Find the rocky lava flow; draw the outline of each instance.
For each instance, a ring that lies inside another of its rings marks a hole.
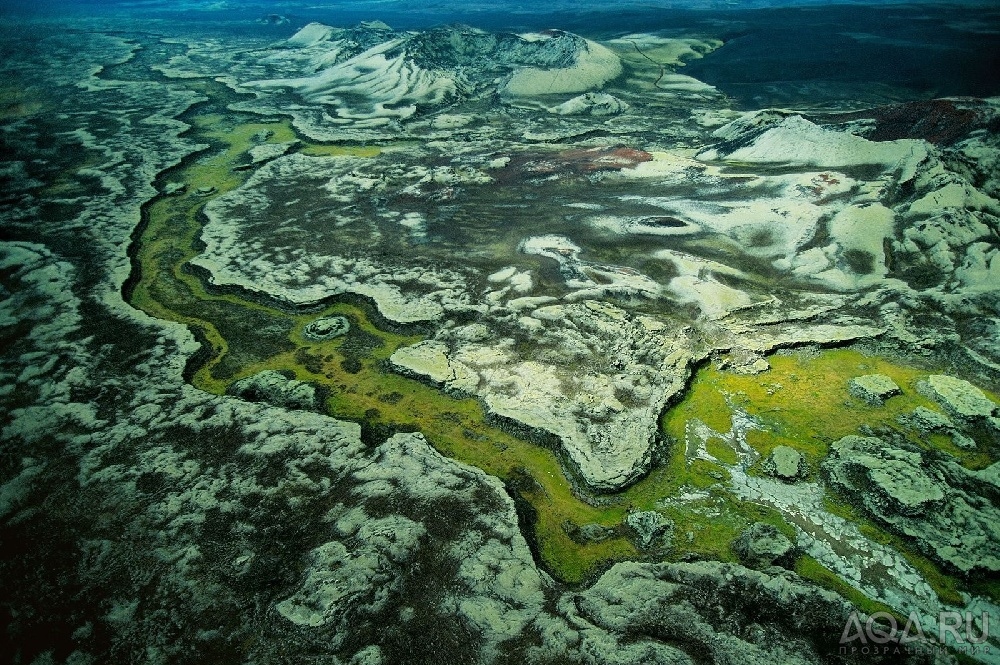
[[[998,290],[995,101],[949,103],[979,114],[969,134],[934,145],[918,132],[882,141],[862,119],[729,111],[721,94],[675,70],[718,43],[633,34],[602,44],[563,32],[498,36],[463,27],[400,34],[379,23],[343,30],[312,24],[281,44],[191,33],[164,23],[164,38],[112,36],[120,25],[98,26],[88,39],[49,33],[32,59],[4,64],[18,80],[46,76],[56,92],[18,110],[2,136],[18,159],[5,164],[4,223],[14,236],[0,244],[2,355],[2,567],[5,644],[21,661],[282,662],[292,653],[339,662],[833,662],[851,604],[923,613],[929,633],[941,607],[992,607],[988,573],[996,573],[996,399],[953,374],[988,384],[997,377]],[[793,432],[764,456],[754,432],[780,429],[737,391],[719,390],[723,406],[676,423],[662,417],[708,361],[779,396],[777,349],[854,344],[956,369],[884,380],[859,370],[807,398],[857,397],[833,415],[884,423],[837,438]],[[387,412],[408,400],[401,375],[418,377],[456,396],[476,397],[491,421],[555,449],[577,492],[540,479],[542,464],[498,478],[436,452],[418,431],[362,436],[362,426],[317,413],[369,380]],[[531,511],[516,501],[536,494],[577,514],[556,528],[596,560],[635,558],[591,573],[589,587],[569,589],[540,569],[519,525],[531,534]],[[185,383],[185,365],[199,347],[189,325],[221,356],[195,374],[211,394]],[[382,333],[343,300],[371,302],[380,322],[422,336]],[[857,523],[831,513],[830,490],[858,511]],[[132,303],[123,302],[131,246],[137,248]],[[314,143],[319,139],[375,143],[351,149]],[[227,112],[197,116],[205,97]],[[182,116],[213,146],[193,144]],[[911,544],[935,562],[916,569]],[[273,118],[287,113],[300,136]],[[882,110],[875,121],[911,117]],[[199,79],[224,81],[233,95]],[[906,403],[898,428],[887,422]]]
[[[989,377],[997,356],[983,330],[995,326],[997,202],[953,166],[952,156],[921,140],[874,141],[785,112],[752,113],[703,135],[704,149],[638,151],[614,147],[629,111],[574,148],[541,152],[496,119],[505,108],[482,108],[482,95],[449,99],[448,117],[463,117],[450,139],[438,130],[445,115],[412,113],[383,137],[423,139],[422,144],[389,148],[373,158],[327,159],[299,154],[281,157],[260,168],[242,188],[212,201],[206,208],[205,251],[193,261],[208,270],[215,284],[237,284],[308,305],[346,292],[372,297],[384,317],[401,323],[430,322],[434,340],[398,353],[391,362],[406,373],[423,375],[452,391],[479,396],[491,412],[558,439],[570,467],[595,491],[620,491],[648,471],[654,454],[658,415],[683,387],[694,364],[714,353],[739,348],[758,352],[803,343],[837,344],[875,336],[893,338],[906,348],[970,354]],[[400,63],[464,63],[463,77],[503,92],[528,66],[517,60],[487,61],[514,71],[498,80],[463,40],[484,41],[482,33],[457,30],[399,37],[381,31],[359,33],[384,42],[375,51]],[[340,71],[361,39],[356,31],[340,32],[313,25],[258,60],[254,74],[308,64],[327,85],[357,78]],[[575,42],[575,61],[552,35],[524,40],[523,49],[562,53],[560,62],[585,62],[590,43]],[[275,81],[318,110],[343,109],[340,98],[321,97],[290,78]],[[586,85],[629,97],[643,86],[625,75],[611,83],[596,81]],[[367,127],[384,113],[376,109],[348,124]],[[520,96],[547,99],[554,94],[543,87]],[[427,111],[446,103],[433,95],[423,101]],[[661,146],[666,139],[653,134],[644,145]],[[994,106],[980,106],[978,113],[996,114]]]

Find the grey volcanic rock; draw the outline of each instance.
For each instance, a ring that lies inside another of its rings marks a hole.
[[[591,588],[575,595],[576,619],[612,631],[627,631],[634,644],[660,647],[649,652],[645,659],[620,662],[691,663],[677,648],[691,649],[716,663],[821,662],[827,653],[836,653],[837,643],[851,609],[849,604],[838,596],[805,583],[791,572],[763,573],[737,565],[714,562],[655,564],[620,563],[614,566]],[[725,631],[727,625],[743,626],[738,636]],[[811,627],[803,633],[802,626]]]
[[[347,157],[324,159],[293,153],[268,162],[254,172],[243,186],[213,199],[204,208],[209,221],[201,234],[207,248],[192,261],[210,271],[214,283],[237,285],[253,291],[263,291],[294,303],[310,305],[345,292],[372,298],[385,318],[402,323],[439,320],[445,313],[468,308],[468,269],[459,265],[435,269],[412,262],[382,260],[369,249],[382,238],[382,231],[371,222],[384,214],[367,209],[394,184],[394,196],[403,196],[402,190],[423,185],[436,187],[455,186],[486,177],[476,170],[432,172],[423,166],[408,167],[404,164],[374,165],[371,160]],[[282,228],[288,231],[281,242],[274,242],[274,219],[283,219]],[[248,247],[256,255],[255,261],[246,261]]]
[[[923,393],[936,400],[955,419],[964,424],[985,423],[994,418],[997,407],[981,390],[967,381],[946,375],[931,375],[917,386]]]
[[[252,401],[261,401],[278,406],[300,409],[311,410],[316,409],[318,405],[315,387],[307,383],[288,378],[278,371],[266,370],[241,380],[234,382],[229,389],[230,394]]]
[[[298,626],[317,627],[332,623],[337,624],[352,605],[358,605],[365,598],[375,597],[367,602],[384,603],[408,560],[426,534],[426,529],[419,523],[400,516],[372,519],[362,514],[350,516],[359,524],[350,532],[353,541],[350,550],[339,540],[330,541],[313,550],[309,555],[308,572],[299,589],[291,596],[275,605],[276,612]]]
[[[530,316],[509,315],[519,330],[517,336],[533,340],[534,350],[525,357],[515,352],[515,339],[491,340],[488,344],[453,341],[417,344],[428,362],[424,374],[448,385],[460,385],[471,372],[480,377],[475,392],[482,398],[491,414],[516,421],[543,435],[556,436],[571,466],[590,488],[600,491],[616,491],[638,480],[649,468],[658,431],[657,419],[667,399],[682,389],[692,356],[683,335],[671,337],[667,326],[644,316],[634,316],[614,305],[588,299],[580,303],[543,305],[530,311]]]
[[[655,511],[638,511],[629,513],[624,519],[624,523],[632,532],[639,547],[647,550],[651,549],[660,550],[669,548],[672,543],[674,532],[674,522]]]
[[[903,534],[915,539],[925,554],[963,572],[979,569],[991,571],[1000,571],[1000,510],[995,502],[998,487],[997,464],[978,472],[968,470],[952,461],[893,446],[878,438],[853,436],[843,438],[831,446],[830,456],[822,464],[829,481],[876,519]]]
[[[789,559],[794,549],[793,543],[772,525],[758,522],[747,527],[733,545],[733,550],[744,564],[752,568],[766,568],[781,560]]]
[[[914,409],[913,413],[901,415],[901,421],[905,424],[909,424],[915,427],[922,432],[926,433],[939,432],[949,432],[954,428],[954,424],[946,415],[934,410],[922,406]]]
[[[880,406],[890,397],[902,394],[901,388],[889,377],[881,374],[873,374],[851,378],[848,383],[848,391],[853,395],[875,406]]]
[[[782,445],[775,448],[763,464],[764,470],[771,475],[785,481],[794,481],[802,475],[804,470],[804,461],[800,453],[791,447]]]
[[[882,439],[850,435],[832,444],[830,457],[823,463],[832,482],[846,488],[851,486],[850,476],[867,480],[869,494],[863,502],[870,511],[914,517],[928,514],[941,505],[945,497],[945,487],[921,468],[923,460],[920,453],[889,447]]]
[[[416,615],[425,612],[453,628],[471,631],[475,638],[462,647],[473,659],[487,662],[494,658],[501,643],[518,637],[541,611],[547,584],[533,562],[527,544],[519,531],[513,504],[497,479],[438,455],[420,434],[398,434],[379,446],[367,463],[356,466],[352,476],[351,504],[337,504],[326,516],[333,539],[308,553],[306,567],[294,592],[276,605],[278,613],[300,626],[321,627],[337,644],[350,637],[358,623],[381,619],[383,637],[418,629],[427,618]],[[429,581],[442,573],[459,596],[426,587],[421,579]],[[432,518],[433,506],[450,507]],[[477,505],[484,492],[491,498],[485,504]]]
[[[905,426],[911,427],[917,431],[925,434],[936,433],[941,433],[950,435],[954,444],[960,448],[968,450],[976,449],[977,445],[975,441],[960,430],[947,415],[925,407],[916,407],[912,413],[899,415],[898,421]]]

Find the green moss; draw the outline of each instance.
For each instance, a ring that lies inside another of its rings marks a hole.
[[[196,194],[199,187],[213,187],[216,195],[230,191],[243,182],[247,174],[231,170],[237,158],[251,146],[254,135],[264,131],[273,131],[272,140],[288,139],[290,131],[285,123],[251,123],[234,127],[227,133],[223,132],[227,117],[220,114],[204,114],[193,118],[193,126],[199,137],[214,143],[222,142],[225,148],[198,158],[192,163],[174,170],[167,180],[180,180],[189,186],[184,194],[157,198],[147,209],[147,226],[136,250],[141,269],[141,278],[131,294],[131,303],[152,316],[189,325],[201,330],[212,351],[212,359],[201,367],[194,377],[193,385],[216,394],[224,392],[225,384],[214,372],[216,365],[228,354],[233,338],[260,329],[261,314],[269,321],[287,319],[287,315],[278,310],[242,300],[236,296],[209,294],[196,276],[184,270],[183,265],[198,253],[194,248],[200,229],[198,213],[207,199]],[[266,347],[282,346],[282,341],[262,345],[258,334],[256,338],[257,357],[267,352]],[[233,373],[227,369],[222,376]]]
[[[706,443],[706,448],[708,453],[717,459],[723,464],[728,465],[734,465],[738,463],[738,457],[735,451],[729,443],[718,437],[710,437]]]
[[[956,606],[963,606],[965,602],[962,592],[965,586],[962,582],[942,571],[940,567],[928,558],[916,552],[910,547],[903,546],[901,542],[898,548],[907,560],[920,574],[931,587],[943,603]]]
[[[925,369],[904,366],[847,349],[835,349],[811,355],[793,353],[770,357],[772,370],[757,376],[732,375],[708,366],[699,372],[686,399],[664,416],[663,430],[678,441],[684,442],[686,423],[695,417],[721,433],[729,429],[722,421],[730,417],[732,407],[743,409],[760,423],[762,429],[748,431],[745,441],[765,459],[777,445],[788,445],[801,453],[812,470],[818,469],[833,442],[846,435],[857,433],[862,426],[890,428],[909,436],[912,443],[924,448],[947,452],[970,468],[982,468],[996,460],[984,452],[959,450],[947,436],[919,436],[898,426],[898,418],[920,406],[936,408],[932,402],[915,391],[916,383],[931,373]],[[884,530],[835,497],[827,497],[827,510],[859,525],[866,537],[896,549],[926,580],[944,603],[961,605],[963,584],[916,550],[908,540]],[[677,443],[667,464],[674,482],[652,483],[667,496],[676,495],[682,488],[710,488],[718,474],[701,460],[681,464],[683,444]],[[904,394],[889,400],[883,407],[873,407],[849,396],[846,384],[851,377],[878,372],[890,376],[903,390]],[[702,540],[691,549],[701,552],[714,549],[719,556],[725,541],[734,535],[722,511],[716,524],[717,537]],[[724,442],[714,437],[705,442],[709,452],[725,464],[734,464],[733,456],[726,455]],[[736,506],[732,511],[749,517],[749,506]],[[775,526],[789,528],[778,514],[774,516]],[[681,515],[676,518],[697,524],[699,520]]]
[[[661,423],[663,430],[669,435],[680,441],[684,441],[687,422],[698,419],[717,432],[726,433],[731,429],[732,410],[726,400],[725,393],[720,390],[715,376],[709,371],[704,370],[697,374],[683,400],[667,412]]]
[[[967,451],[959,448],[946,436],[920,434],[900,426],[899,419],[919,406],[939,410],[936,404],[916,391],[916,384],[932,372],[925,369],[904,366],[882,358],[868,356],[852,349],[831,349],[816,354],[792,353],[775,355],[770,358],[771,370],[756,376],[730,374],[709,366],[700,371],[688,399],[681,403],[683,410],[668,420],[665,428],[672,433],[682,430],[685,418],[697,417],[719,431],[719,417],[713,425],[707,419],[721,412],[720,401],[728,397],[731,403],[745,410],[762,424],[764,430],[748,434],[748,443],[766,456],[775,445],[787,445],[799,451],[813,468],[828,454],[829,444],[844,436],[857,433],[862,426],[896,430],[908,437],[913,444],[925,449],[947,452],[968,468],[983,468],[996,460],[983,450]],[[890,399],[882,406],[873,406],[851,396],[847,390],[848,381],[856,375],[879,373],[890,376],[901,388],[904,394]]]

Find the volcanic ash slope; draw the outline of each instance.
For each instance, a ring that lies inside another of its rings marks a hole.
[[[564,93],[581,93],[593,90],[622,74],[622,64],[613,52],[597,43],[562,31],[523,35],[505,34],[496,35],[465,27],[442,28],[421,33],[345,30],[310,23],[285,43],[286,48],[269,54],[263,61],[275,70],[288,72],[315,71],[309,76],[292,76],[262,80],[246,84],[253,90],[286,89],[305,102],[322,105],[333,114],[327,116],[330,123],[372,126],[410,118],[421,109],[439,109],[459,99],[496,93],[515,98]],[[383,40],[369,45],[373,39]]]

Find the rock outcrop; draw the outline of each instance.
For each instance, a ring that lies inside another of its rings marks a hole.
[[[832,445],[830,455],[822,465],[831,484],[877,521],[915,540],[925,554],[962,573],[978,570],[1000,571],[1000,509],[995,500],[1000,482],[1000,467],[994,465],[982,471],[970,471],[953,461],[916,450],[898,447],[878,438],[851,435],[843,438]]]
[[[819,662],[829,653],[835,653],[850,610],[848,604],[836,595],[804,583],[793,573],[763,573],[735,565],[712,562],[647,565],[631,563],[616,564],[590,589],[575,595],[573,617],[585,626],[592,625],[605,630],[628,631],[631,637],[630,648],[618,662],[673,663],[690,662],[680,648],[691,648],[716,662]],[[724,631],[723,625],[739,625],[744,627],[738,636]],[[801,626],[811,626],[807,633],[802,633]]]
[[[954,444],[960,448],[970,450],[977,448],[977,443],[954,424],[952,420],[946,415],[937,411],[922,406],[915,408],[913,412],[900,415],[898,419],[901,424],[910,427],[923,434],[937,433],[950,435]]]
[[[803,475],[805,470],[805,463],[800,453],[789,446],[780,445],[776,447],[762,464],[764,471],[777,478],[787,482],[794,481]]]
[[[624,524],[631,531],[637,545],[644,550],[666,550],[671,546],[674,534],[674,525],[672,521],[655,511],[638,511],[629,513],[625,518]]]
[[[1000,429],[1000,417],[998,417],[998,406],[978,388],[967,381],[946,375],[932,375],[918,385],[918,389],[939,403],[952,418],[965,425],[985,425]]]
[[[776,564],[782,564],[787,565],[791,560],[795,548],[792,542],[782,534],[772,525],[758,522],[753,524],[743,531],[740,536],[733,544],[733,551],[746,566],[757,569],[766,568]]]
[[[874,406],[880,406],[890,397],[902,394],[901,388],[889,377],[881,374],[871,374],[852,378],[848,383],[848,391],[854,396]]]
[[[322,341],[332,339],[346,335],[350,328],[350,322],[346,317],[338,316],[320,318],[310,322],[303,329],[303,335],[311,340]]]
[[[577,115],[608,116],[620,114],[628,110],[629,105],[616,97],[605,93],[586,93],[586,94],[574,97],[558,105],[549,108],[548,112],[559,115]]]
[[[316,390],[313,385],[292,379],[277,371],[267,370],[234,382],[229,389],[229,393],[249,401],[257,401],[288,408],[310,410],[318,409]]]
[[[447,354],[448,348],[444,343],[428,340],[397,350],[390,358],[390,362],[395,369],[404,374],[426,379],[447,389],[471,395],[479,385],[479,376],[461,362],[450,360]]]

